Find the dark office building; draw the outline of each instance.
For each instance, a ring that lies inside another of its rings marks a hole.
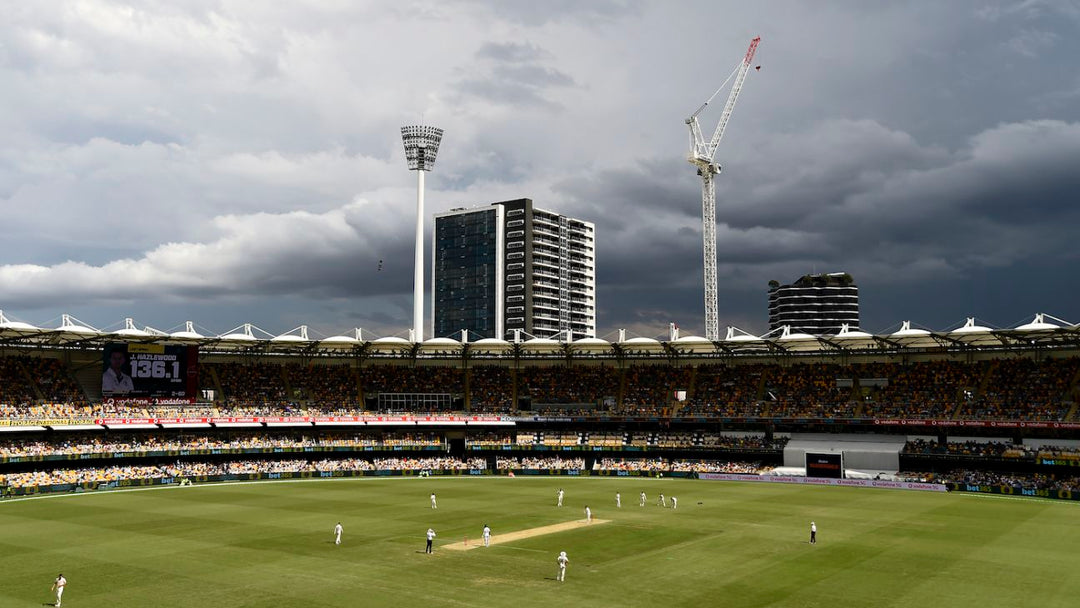
[[[451,213],[435,217],[433,286],[434,318],[433,337],[445,337],[465,328],[475,338],[496,336],[497,281],[502,265],[498,262],[501,240],[498,228],[501,218],[494,207],[469,213]]]
[[[789,325],[793,333],[806,333],[814,335],[839,333],[844,323],[855,329],[859,324],[858,289],[851,275],[845,273],[808,274],[789,285],[781,285],[776,281],[769,282],[769,321],[770,331]]]
[[[595,337],[595,245],[593,224],[535,208],[529,198],[495,203],[488,207],[452,210],[435,216],[433,285],[434,337],[453,336],[463,329],[468,330],[470,340],[495,337],[511,340],[515,335],[566,338]]]

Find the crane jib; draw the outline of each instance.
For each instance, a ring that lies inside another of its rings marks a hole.
[[[755,53],[758,45],[761,39],[760,36],[754,38],[751,42],[744,59],[744,64],[750,64]]]

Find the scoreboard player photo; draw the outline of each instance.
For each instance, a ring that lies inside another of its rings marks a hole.
[[[169,346],[157,344],[135,344],[113,343],[106,346],[103,353],[102,396],[114,398],[194,398],[197,388],[197,347]]]

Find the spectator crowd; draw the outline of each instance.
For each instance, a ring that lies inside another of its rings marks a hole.
[[[1062,490],[1080,493],[1080,476],[1058,476],[1041,473],[1024,473],[991,471],[970,469],[955,469],[943,473],[923,472],[902,472],[896,476],[901,480],[934,483],[953,483],[986,486],[1004,486],[1056,491]]]
[[[715,416],[745,418],[844,419],[886,418],[1039,421],[1065,421],[1080,397],[1080,357],[1032,359],[1019,357],[963,362],[948,359],[906,363],[895,361],[841,365],[832,363],[758,363],[684,365],[664,363],[618,366],[605,363],[526,365],[518,367],[490,364],[464,368],[455,364],[353,363],[275,363],[264,360],[200,363],[200,382],[204,402],[198,405],[158,407],[90,402],[72,372],[59,358],[0,355],[0,417],[12,420],[49,419],[89,419],[94,417],[309,416],[353,415],[380,408],[379,395],[441,395],[449,398],[405,401],[404,411],[422,413],[463,407],[472,413],[513,414],[520,408],[541,415]]]
[[[182,433],[163,435],[136,435],[102,436],[70,435],[55,440],[7,438],[0,439],[0,457],[25,457],[67,455],[166,452],[171,451],[244,449],[370,447],[444,447],[443,437],[436,433],[412,433],[404,432],[380,434],[335,432],[318,434],[244,432],[216,435]]]
[[[525,457],[521,458],[509,457],[497,457],[496,464],[498,470],[518,469],[561,470],[585,470],[585,462],[583,458],[539,457]]]
[[[982,441],[972,439],[963,441],[939,442],[935,440],[916,439],[907,442],[903,452],[907,454],[938,455],[979,458],[1031,459],[1038,457],[1045,458],[1061,458],[1073,460],[1080,459],[1080,446],[1041,445],[1037,446],[990,440]]]
[[[0,485],[15,488],[69,484],[98,484],[126,480],[196,477],[203,476],[275,473],[312,473],[342,471],[415,471],[484,469],[487,465],[483,458],[474,458],[465,460],[447,457],[429,458],[398,458],[354,459],[294,460],[241,460],[215,463],[207,462],[179,462],[161,465],[125,465],[71,469],[60,469],[0,474]]]
[[[597,462],[593,468],[602,471],[634,471],[667,472],[725,473],[742,474],[759,474],[769,471],[772,467],[763,466],[761,462],[754,462],[707,460],[672,459],[660,458],[640,459],[604,458]]]

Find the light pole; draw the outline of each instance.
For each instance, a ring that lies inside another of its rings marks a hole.
[[[414,267],[414,300],[413,341],[419,343],[423,341],[424,291],[424,173],[433,168],[443,133],[443,129],[422,125],[411,125],[401,127],[402,138],[409,170],[417,171],[417,206]]]

